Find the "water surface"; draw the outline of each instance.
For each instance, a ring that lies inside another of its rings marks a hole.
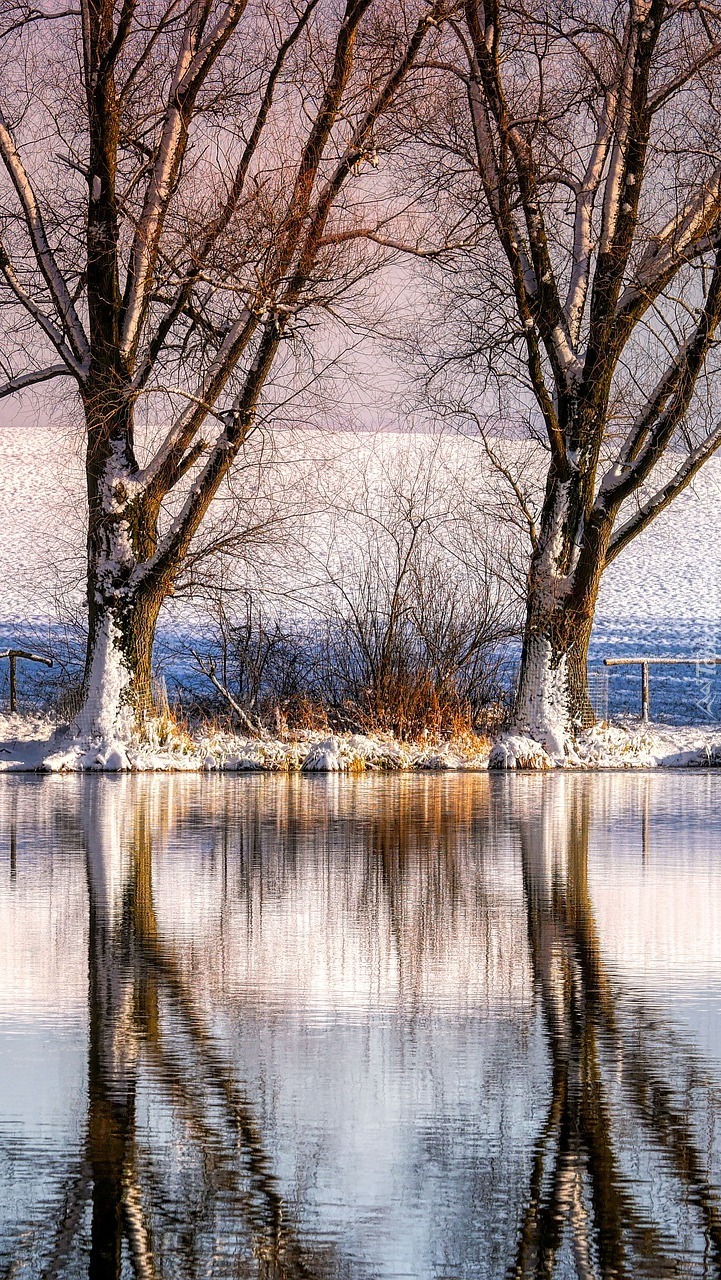
[[[463,1280],[478,1277],[700,1277],[721,1275],[721,966],[718,778],[697,775],[285,777],[16,777],[0,779],[0,1277],[220,1277]]]

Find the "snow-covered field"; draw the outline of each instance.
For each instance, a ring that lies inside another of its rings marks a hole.
[[[33,427],[0,423],[0,622],[5,627],[18,621],[45,620],[57,584],[68,564],[82,556],[84,533],[84,489],[81,438],[54,425]],[[611,622],[619,632],[625,627],[630,635],[638,629],[655,638],[667,626],[693,621],[695,637],[721,644],[721,458],[710,461],[691,488],[619,557],[604,576],[598,610],[600,636]],[[449,435],[439,450],[445,462],[472,477],[477,474],[481,494],[489,483],[489,466],[479,442]],[[349,434],[335,452],[344,456],[338,465],[356,471],[375,444],[369,433]],[[382,449],[390,453],[408,444],[408,435],[383,434]],[[418,451],[436,447],[429,435],[418,436]],[[320,447],[312,434],[308,435],[308,453]],[[293,453],[300,453],[296,436]]]
[[[592,662],[599,666],[604,656],[679,654],[704,658],[721,653],[721,459],[714,459],[687,492],[623,553],[604,576],[592,646]],[[53,424],[32,426],[6,422],[0,426],[0,642],[47,634],[55,615],[58,595],[81,612],[84,511],[81,439]],[[479,441],[449,436],[439,446],[432,436],[337,434],[329,447],[337,469],[352,482],[365,468],[371,451],[387,459],[400,450],[437,451],[440,461],[481,495],[490,487],[490,469]],[[721,721],[721,668],[658,668],[651,675],[652,715],[663,722],[708,724]],[[608,710],[612,714],[639,712],[639,668],[615,668],[608,679]],[[307,433],[307,456],[329,449],[327,437]],[[302,437],[295,436],[291,452],[300,461],[305,445]],[[327,485],[328,465],[317,469]],[[0,683],[0,704],[6,694]]]

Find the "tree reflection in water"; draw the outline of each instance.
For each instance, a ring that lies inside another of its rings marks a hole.
[[[343,1274],[342,1260],[329,1248],[323,1252],[302,1242],[276,1186],[261,1129],[250,1104],[196,1002],[191,985],[159,932],[153,896],[153,845],[167,829],[168,809],[161,791],[141,789],[132,808],[130,840],[124,842],[124,791],[102,782],[90,789],[85,806],[85,842],[89,904],[89,1008],[87,1173],[77,1191],[92,1190],[92,1224],[88,1274],[91,1280],[107,1280],[121,1276],[125,1241],[134,1275],[147,1280],[166,1273],[187,1274],[256,1275],[268,1280],[299,1280]],[[198,1161],[194,1180],[191,1160],[170,1189],[166,1184],[161,1160],[144,1145],[137,1124],[142,1064],[148,1070],[150,1088],[162,1091]],[[57,1250],[47,1275],[60,1275],[61,1256]],[[61,1235],[68,1247],[73,1241],[65,1221]],[[227,1249],[226,1272],[219,1257]]]
[[[501,1133],[497,1172],[480,1167],[468,1194],[473,1210],[464,1220],[487,1233],[499,1214],[499,1184],[506,1181],[508,1232],[498,1251],[464,1224],[459,1274],[515,1278],[721,1276],[721,1214],[700,1127],[719,1105],[717,1081],[668,1020],[622,983],[604,956],[589,885],[589,846],[598,827],[599,784],[591,778],[307,781],[86,779],[62,820],[84,852],[89,902],[88,1114],[84,1158],[67,1183],[53,1239],[44,1249],[44,1278],[86,1273],[93,1279],[215,1276],[276,1280],[373,1275],[336,1231],[310,1230],[301,1187],[290,1204],[276,1172],[284,1157],[257,1086],[246,1085],[218,1018],[227,995],[226,934],[232,966],[284,962],[268,918],[284,902],[290,919],[308,909],[303,893],[324,901],[322,927],[357,921],[361,938],[377,940],[368,971],[396,966],[390,991],[399,1017],[412,1018],[432,1000],[433,974],[473,999],[500,999],[519,1024],[541,1017],[548,1054],[545,1114],[528,1160],[510,1150],[518,1135]],[[189,927],[173,931],[168,903],[188,908],[188,882],[175,893],[172,852],[179,842],[204,861]],[[254,1034],[240,999],[238,1034]],[[641,807],[646,855],[649,827],[648,792]],[[13,827],[11,876],[15,885],[19,855]],[[619,799],[609,781],[609,812]],[[450,1265],[433,1276],[457,1275]]]
[[[594,793],[587,777],[543,781],[540,806],[518,818],[530,953],[550,1049],[551,1085],[548,1113],[537,1142],[516,1259],[508,1277],[553,1277],[563,1241],[569,1243],[578,1279],[646,1276],[651,1280],[681,1274],[680,1251],[665,1223],[638,1209],[631,1183],[622,1171],[623,1148],[629,1137],[629,1121],[640,1126],[630,1134],[634,1148],[649,1143],[661,1154],[655,1191],[661,1199],[663,1179],[672,1184],[665,1190],[680,1198],[687,1213],[696,1215],[705,1241],[704,1275],[721,1276],[721,1222],[718,1188],[712,1186],[691,1120],[669,1075],[702,1090],[710,1107],[718,1106],[719,1090],[692,1053],[637,997],[630,998],[611,975],[604,959],[589,890],[589,837]],[[613,1080],[632,1115],[617,1123],[621,1109],[611,1101]],[[648,793],[646,789],[643,817],[643,856],[647,857]]]

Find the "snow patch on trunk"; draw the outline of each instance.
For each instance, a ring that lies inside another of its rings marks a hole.
[[[134,725],[133,712],[126,695],[132,680],[120,643],[120,633],[112,616],[109,612],[102,622],[96,638],[84,703],[75,723],[73,737],[100,743],[105,749],[103,754],[113,757],[113,763],[105,765],[109,768],[122,768],[123,744],[130,741]]]
[[[570,717],[567,656],[555,657],[550,641],[544,636],[535,636],[528,639],[514,719],[519,735],[526,739],[534,739],[552,758],[563,758],[569,754]]]

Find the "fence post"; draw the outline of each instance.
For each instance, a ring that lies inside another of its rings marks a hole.
[[[649,663],[646,661],[641,663],[642,685],[641,698],[642,706],[641,710],[642,714],[641,718],[644,723],[648,723],[650,716],[649,677]]]

